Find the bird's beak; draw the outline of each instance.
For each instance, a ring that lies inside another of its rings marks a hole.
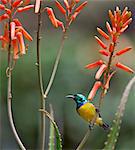
[[[75,99],[75,96],[73,95],[67,95],[66,98],[70,98]]]

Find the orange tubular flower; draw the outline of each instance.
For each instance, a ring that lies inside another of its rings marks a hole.
[[[16,28],[20,29],[27,40],[32,41],[33,39],[27,31],[21,26],[20,26]]]
[[[109,88],[110,81],[115,72],[113,72],[109,75],[104,87],[107,91]]]
[[[104,49],[107,49],[107,47],[96,35],[95,38],[100,46]]]
[[[107,21],[106,23],[106,27],[109,33],[112,34],[112,30],[110,25]]]
[[[108,52],[105,50],[99,50],[99,53],[105,56],[109,56],[109,52]]]
[[[128,47],[124,49],[119,51],[119,52],[116,53],[117,56],[119,56],[123,54],[124,54],[132,49],[131,47]]]
[[[4,12],[0,17],[0,22],[4,21],[4,27],[3,31],[4,31],[3,35],[0,36],[0,40],[2,45],[2,48],[6,50],[7,49],[9,44],[11,45],[11,51],[13,51],[13,59],[16,60],[19,58],[19,54],[23,55],[24,54],[26,53],[25,47],[24,36],[27,40],[31,41],[33,40],[29,33],[24,29],[20,21],[16,18],[15,17],[18,12],[20,13],[32,9],[30,8],[34,8],[34,5],[28,5],[30,2],[30,0],[1,0],[2,4],[0,4],[0,11],[2,10]],[[7,19],[9,20],[6,20]]]
[[[71,21],[74,21],[78,15],[80,13],[76,12],[71,16]]]
[[[1,4],[0,5],[0,10],[4,10],[5,8],[5,6]]]
[[[113,52],[114,50],[114,43],[112,43],[114,42],[110,43],[109,50],[109,52]]]
[[[46,10],[48,14],[50,20],[54,26],[55,27],[57,28],[58,26],[57,20],[52,9],[53,8],[46,7]]]
[[[71,9],[70,8],[68,1],[69,0],[64,0],[64,5],[65,5],[67,10]]]
[[[58,27],[59,25],[62,29],[64,33],[65,32],[65,28],[62,22],[58,20],[57,21]]]
[[[31,9],[34,8],[34,5],[29,5],[27,6],[18,8],[17,11],[17,12],[21,13],[19,12],[23,12]]]
[[[13,22],[15,22],[16,26],[22,26],[21,22],[17,19],[13,19]]]
[[[60,11],[61,13],[65,15],[66,13],[66,11],[60,3],[56,0],[55,3],[57,7]]]
[[[10,23],[11,35],[11,40],[13,40],[15,36],[15,23],[13,22]]]
[[[107,40],[109,40],[109,36],[102,30],[99,28],[97,28],[97,31]]]
[[[107,68],[108,67],[104,64],[102,64],[96,74],[95,77],[96,80],[99,80],[102,75]]]
[[[117,67],[125,71],[131,73],[135,73],[133,72],[135,71],[130,68],[118,62],[116,65],[116,67]]]
[[[96,94],[97,90],[102,86],[102,83],[100,81],[96,81],[93,87],[88,96],[88,100],[92,100]]]
[[[7,4],[7,0],[2,0],[0,1],[4,4]]]
[[[80,2],[80,0],[75,0],[76,3]]]
[[[84,67],[87,69],[92,69],[102,65],[104,63],[102,62],[104,61],[100,60],[98,61],[97,61],[93,63],[89,64]]]
[[[35,13],[38,13],[39,12],[41,0],[36,0],[35,9]]]
[[[24,41],[23,36],[21,32],[18,32],[16,35],[19,42],[20,52],[21,55],[26,54]]]
[[[18,7],[18,5],[19,5],[24,2],[21,0],[15,0],[12,5],[12,7]]]
[[[54,14],[52,8],[47,7],[44,9],[42,10],[46,10],[50,20],[52,22],[53,26],[57,28],[60,27],[62,28],[63,32],[67,31],[65,30],[68,29],[71,24],[76,18],[82,9],[86,6],[87,2],[88,1],[86,1],[80,5],[80,6],[76,8],[77,2],[78,4],[80,0],[63,0],[64,6],[57,0],[55,0],[55,4],[56,6],[59,10],[65,17],[65,24],[64,22],[57,19]]]
[[[128,47],[118,51],[115,50],[120,36],[128,27],[132,21],[131,14],[131,13],[126,6],[122,13],[118,6],[116,9],[113,13],[110,9],[109,12],[110,23],[106,21],[106,26],[108,33],[104,32],[102,29],[98,28],[97,29],[98,33],[106,40],[109,40],[107,45],[97,36],[95,36],[95,38],[98,43],[103,49],[98,51],[100,54],[108,57],[108,61],[106,62],[100,61],[102,60],[97,61],[94,63],[89,64],[84,68],[91,69],[100,66],[99,70],[96,72],[95,79],[98,80],[102,80],[103,93],[106,93],[106,90],[108,90],[111,78],[115,72],[114,70],[112,73],[112,64],[113,58],[114,60],[116,56],[119,56],[131,50],[131,47]],[[125,71],[130,73],[134,73],[134,70],[118,62],[115,65],[116,67],[121,69]],[[89,99],[92,100],[95,95],[96,92],[100,85],[100,83],[95,83],[89,95]],[[103,74],[104,78],[100,79]]]
[[[9,15],[11,15],[11,10],[6,8],[5,7],[5,12]]]
[[[131,18],[125,22],[122,26],[123,28],[130,24],[132,22],[132,18]]]
[[[88,2],[86,1],[82,3],[79,7],[75,9],[75,12],[79,12],[78,13],[86,6]]]
[[[15,59],[15,60],[19,58],[19,54],[18,56],[19,52],[18,45],[18,42],[16,38],[13,40],[12,39],[13,51],[13,59]]]
[[[4,14],[0,16],[0,22],[4,20],[9,18],[8,14]]]

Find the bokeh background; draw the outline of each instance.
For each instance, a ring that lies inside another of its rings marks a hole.
[[[76,112],[75,103],[71,100],[65,98],[66,95],[72,93],[82,93],[87,96],[95,81],[94,76],[97,69],[87,70],[83,67],[89,63],[99,59],[101,57],[98,52],[99,48],[94,38],[94,35],[98,34],[96,30],[97,26],[105,30],[105,22],[108,21],[108,10],[110,9],[114,10],[117,5],[123,10],[126,5],[132,12],[133,20],[135,20],[135,0],[114,1],[94,0],[88,0],[88,5],[81,13],[71,27],[65,44],[57,74],[51,90],[47,99],[47,108],[49,111],[49,104],[53,105],[55,119],[60,129],[63,140],[63,149],[75,149],[78,144],[83,137],[88,128],[88,124],[80,118]],[[36,62],[36,38],[37,16],[33,14],[33,10],[20,15],[20,19],[25,27],[32,35],[34,39],[32,43],[29,43],[29,49],[27,54],[18,60],[13,73],[13,102],[12,100],[13,108],[14,120],[19,134],[23,142],[28,149],[37,149],[38,145],[38,135],[39,117],[40,113],[38,112],[40,101],[37,76],[37,72],[35,64]],[[41,33],[42,37],[41,44],[42,72],[43,70],[44,85],[46,88],[52,69],[53,65],[61,39],[61,29],[54,29],[45,13],[44,13],[42,17],[43,24]],[[7,53],[4,51],[0,51],[0,97],[1,95],[0,104],[0,145],[2,150],[11,149],[17,149],[18,147],[12,133],[8,122],[6,101],[7,85],[7,81],[5,73],[7,65]],[[122,94],[128,81],[134,76],[119,69],[111,81],[111,86],[107,95],[105,98],[101,112],[104,120],[111,125]],[[135,104],[135,87],[133,87],[129,97],[124,116],[119,138],[116,147],[118,149],[135,149],[135,110],[134,112]],[[120,58],[120,61],[130,66],[135,70],[135,21],[132,22],[132,23],[128,29],[121,37],[117,47],[119,49],[125,48],[127,46],[132,46],[133,50]],[[85,146],[86,149],[99,149],[103,148],[105,142],[108,134],[99,127],[95,127],[91,134],[87,143]],[[49,2],[45,2],[45,5],[54,7],[54,1]],[[48,138],[49,132],[49,122],[47,122],[46,130],[47,134],[46,138]],[[99,96],[97,95],[92,103],[97,104]],[[55,11],[59,19],[63,16],[59,13],[56,9]],[[2,26],[0,26],[0,33],[2,33]]]

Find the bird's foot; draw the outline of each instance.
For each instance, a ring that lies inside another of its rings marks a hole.
[[[99,108],[97,108],[95,109],[97,113],[99,116],[100,118],[101,116]]]
[[[89,129],[92,130],[93,130],[94,124],[90,123],[89,125]]]

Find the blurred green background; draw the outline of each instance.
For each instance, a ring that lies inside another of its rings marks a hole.
[[[84,69],[85,65],[101,58],[98,52],[99,48],[94,38],[94,35],[98,34],[96,30],[97,25],[106,31],[104,22],[109,21],[108,16],[108,10],[110,9],[114,10],[117,5],[122,9],[127,5],[132,12],[132,15],[134,21],[135,19],[135,1],[125,1],[118,0],[120,1],[89,0],[88,6],[80,14],[70,28],[61,59],[57,74],[51,90],[47,99],[47,110],[49,110],[49,104],[52,104],[54,111],[55,119],[60,129],[63,140],[63,149],[75,149],[79,142],[83,137],[88,128],[88,124],[80,118],[75,109],[75,102],[66,99],[65,96],[68,94],[82,93],[87,96],[95,81],[94,76],[97,69],[89,70]],[[40,113],[38,112],[40,101],[37,76],[37,72],[35,64],[36,62],[36,38],[37,16],[31,11],[21,14],[19,17],[25,27],[32,35],[34,39],[32,43],[29,43],[29,49],[27,54],[18,60],[13,73],[13,102],[12,100],[13,108],[14,120],[19,134],[23,142],[28,149],[36,149],[38,146],[38,133],[39,117]],[[41,50],[42,68],[45,88],[46,87],[50,76],[57,51],[60,45],[61,35],[61,29],[54,29],[49,20],[46,14],[43,14],[42,19],[43,23],[42,30]],[[7,85],[7,81],[5,73],[7,65],[7,53],[3,51],[0,51],[0,93],[1,97],[0,102],[0,143],[1,149],[17,149],[18,147],[12,133],[8,122],[6,101]],[[105,121],[111,125],[123,91],[128,82],[133,76],[121,70],[120,69],[111,81],[111,86],[107,95],[105,98],[101,113]],[[135,88],[133,88],[130,94],[128,103],[127,103],[119,138],[116,147],[118,149],[135,149],[135,131],[134,127],[135,123],[135,110],[134,112],[135,104]],[[133,50],[120,58],[120,61],[130,66],[135,70],[135,50],[134,52],[135,44],[135,21],[132,22],[132,23],[128,29],[121,37],[117,47],[119,49],[125,48],[127,46],[132,46]],[[108,134],[99,127],[95,127],[91,134],[87,143],[85,146],[86,149],[99,149],[103,148],[107,135]],[[49,124],[47,121],[46,132],[47,132],[46,139],[48,138],[49,132]],[[54,1],[49,3],[45,3],[45,5],[54,7]],[[62,18],[61,14],[55,9],[58,19]],[[93,103],[97,104],[98,100],[98,93],[93,102]],[[0,25],[0,33],[2,32],[2,28]]]

